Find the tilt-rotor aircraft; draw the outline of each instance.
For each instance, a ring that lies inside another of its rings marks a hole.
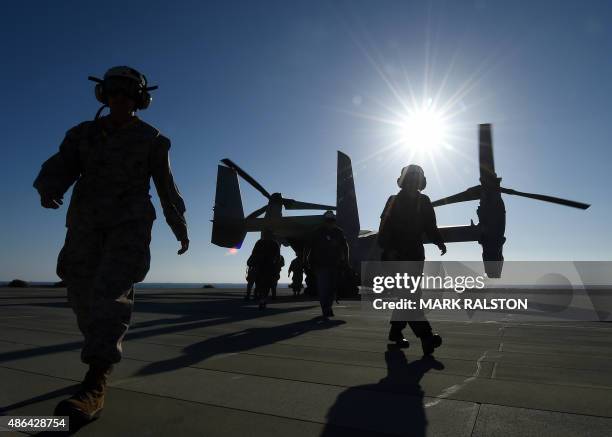
[[[336,210],[338,226],[342,228],[348,241],[352,268],[359,273],[361,261],[380,260],[381,250],[377,243],[377,231],[360,230],[360,226],[351,161],[346,154],[338,151],[337,174],[337,193],[336,206],[308,203],[282,197],[280,193],[271,194],[246,172],[229,159],[224,159],[218,169],[211,243],[221,247],[240,248],[247,232],[270,231],[275,239],[284,245],[293,247],[297,255],[302,254],[313,230],[324,222],[322,215],[282,216],[282,209],[293,210]],[[505,241],[505,207],[501,194],[509,194],[586,210],[590,205],[583,203],[545,195],[522,192],[500,186],[501,179],[496,174],[494,165],[491,124],[480,124],[479,129],[479,162],[480,184],[469,188],[464,191],[432,202],[434,207],[467,201],[479,200],[477,211],[479,223],[459,226],[441,226],[440,230],[445,243],[477,241],[482,247],[482,256],[487,276],[491,278],[501,278],[503,263],[503,248]],[[245,217],[242,204],[238,175],[269,199],[268,203]],[[428,239],[424,235],[424,242],[429,243]]]

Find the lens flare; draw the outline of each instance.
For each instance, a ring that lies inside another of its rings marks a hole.
[[[425,107],[412,111],[408,115],[401,125],[401,141],[404,146],[415,151],[424,151],[431,152],[445,143],[447,130],[444,118],[441,114],[431,107]]]

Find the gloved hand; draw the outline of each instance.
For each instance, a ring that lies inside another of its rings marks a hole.
[[[41,206],[45,208],[52,209],[58,209],[63,203],[61,197],[59,197],[51,195],[41,195]]]
[[[177,254],[180,255],[184,254],[189,248],[189,240],[187,239],[180,241],[181,245],[181,247],[178,251]]]
[[[441,252],[441,256],[443,256],[447,251],[446,245],[443,243],[442,243],[438,245],[438,249],[439,248]]]

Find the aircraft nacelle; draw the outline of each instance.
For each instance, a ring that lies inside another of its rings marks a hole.
[[[503,254],[503,247],[506,240],[505,235],[505,227],[506,215],[505,206],[499,191],[491,191],[483,190],[477,213],[479,220],[479,237],[477,241],[482,247],[482,258],[487,276],[491,278],[497,278],[501,277],[504,259]],[[499,178],[497,184],[499,187]]]

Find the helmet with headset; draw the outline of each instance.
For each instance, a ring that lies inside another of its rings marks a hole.
[[[335,222],[336,220],[336,216],[332,210],[327,210],[323,215],[324,220],[328,222]]]
[[[136,109],[147,109],[150,105],[152,98],[149,92],[158,88],[157,86],[149,86],[145,75],[130,67],[126,66],[116,66],[107,70],[102,79],[91,76],[88,77],[89,80],[96,82],[95,89],[95,95],[97,100],[107,107],[109,95],[120,93],[125,95],[135,101],[136,105]]]
[[[410,186],[414,186],[419,191],[423,190],[426,186],[426,178],[424,174],[424,170],[418,165],[412,164],[407,166],[402,169],[400,177],[397,179],[397,183],[400,188],[405,188]]]

